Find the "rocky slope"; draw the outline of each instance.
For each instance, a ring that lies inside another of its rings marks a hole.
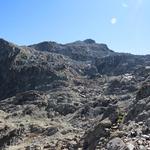
[[[150,55],[142,56],[121,53],[117,53],[111,50],[104,44],[97,44],[94,40],[90,39],[67,44],[59,44],[55,42],[44,42],[28,46],[18,46],[0,38],[0,128],[0,149],[13,150],[60,150],[64,149],[73,150],[92,150],[96,149],[103,150],[146,150],[150,149],[150,76]]]

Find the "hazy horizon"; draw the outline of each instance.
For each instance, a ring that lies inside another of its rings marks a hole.
[[[113,0],[115,1],[105,0],[100,1],[98,0],[61,0],[63,1],[55,0],[47,0],[43,1],[39,0],[21,0],[23,1],[15,0],[12,1],[7,0],[0,2],[1,6],[0,13],[1,20],[0,29],[0,37],[19,45],[28,45],[37,43],[45,41],[53,41],[64,44],[66,43],[70,43],[75,41],[89,39],[89,38],[93,39],[98,43],[103,43],[107,44],[109,48],[117,52],[121,52],[144,55],[145,54],[150,54],[150,46],[149,42],[150,34],[149,25],[150,27],[149,15],[150,11],[149,9],[150,1],[146,0]]]

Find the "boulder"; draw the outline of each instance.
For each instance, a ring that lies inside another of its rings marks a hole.
[[[108,129],[110,128],[112,124],[110,120],[108,118],[104,120],[103,120],[95,125],[85,133],[81,139],[80,143],[82,144],[84,150],[90,149],[88,150],[94,150],[96,147],[98,143],[100,138],[103,137],[104,137],[108,138],[110,135],[110,133]]]
[[[137,93],[136,98],[138,100],[145,98],[149,96],[150,96],[150,82],[145,82],[147,83],[144,83]]]
[[[107,150],[128,150],[125,143],[119,138],[117,137],[111,140],[107,143]]]

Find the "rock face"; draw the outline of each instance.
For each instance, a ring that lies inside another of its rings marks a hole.
[[[106,137],[106,138],[110,136],[109,128],[111,127],[112,122],[110,120],[106,119],[104,120],[103,120],[99,123],[95,124],[94,127],[93,127],[86,133],[85,134],[82,138],[83,146],[82,144],[83,149],[90,149],[88,150],[96,149],[96,147],[98,144],[100,138],[105,137]]]
[[[65,82],[69,76],[69,73],[71,77],[71,74],[70,69],[67,63],[67,62],[62,55],[53,54],[40,52],[33,49],[27,48],[20,48],[10,44],[4,41],[2,46],[0,48],[1,57],[0,62],[1,66],[0,67],[0,82],[2,83],[0,87],[0,98],[2,99],[7,97],[8,96],[12,96],[19,92],[21,92],[34,89],[39,89],[44,90],[53,86],[52,84],[55,80],[60,81]],[[68,71],[68,75],[66,74]]]
[[[98,59],[95,64],[96,65],[99,72],[100,73],[102,74],[117,75],[129,73],[135,73],[136,70],[141,68],[149,64],[149,61],[150,57],[148,56],[137,56],[129,54],[114,54],[116,55],[112,55],[102,58],[103,59]]]
[[[140,56],[115,52],[111,50],[104,44],[99,44],[91,39],[65,44],[59,44],[55,42],[44,42],[28,46],[18,46],[0,38],[0,128],[0,149],[5,150],[13,149],[17,150],[40,149],[58,150],[62,149],[75,150],[79,149],[90,150],[115,150],[150,149],[150,70],[150,55]]]
[[[131,104],[131,109],[130,109],[126,118],[128,120],[142,121],[146,121],[150,116],[150,106],[149,108],[150,104],[150,82],[147,80],[146,80],[138,91],[137,93],[135,102],[134,102],[132,106]]]
[[[138,100],[145,98],[150,96],[150,81],[146,81],[142,86],[140,90],[138,92],[136,98]]]

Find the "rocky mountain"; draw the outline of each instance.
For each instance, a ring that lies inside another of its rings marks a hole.
[[[86,39],[88,40],[81,41],[77,41],[72,43],[66,44],[58,44],[54,42],[44,42],[37,44],[29,46],[30,47],[35,49],[39,51],[46,51],[55,53],[62,54],[69,57],[74,60],[81,61],[90,61],[95,59],[96,58],[105,57],[103,56],[108,56],[114,53],[114,52],[107,47],[107,45],[103,44],[99,44],[95,42],[95,41],[91,39]]]
[[[5,150],[61,150],[65,149],[70,150],[135,150],[150,150],[150,59],[150,55],[141,56],[123,53],[118,53],[111,50],[104,44],[99,44],[91,39],[65,44],[59,44],[55,42],[44,42],[28,46],[19,46],[11,43],[3,39],[0,39],[0,128],[0,149]]]

